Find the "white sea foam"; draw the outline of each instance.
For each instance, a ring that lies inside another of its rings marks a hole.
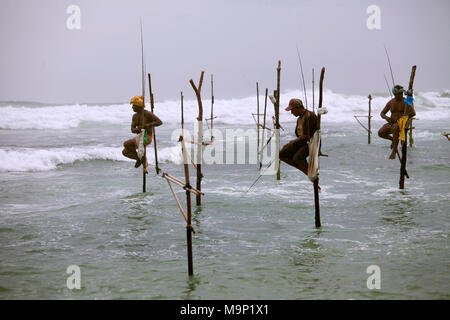
[[[128,104],[96,105],[87,105],[83,104],[54,106],[45,106],[39,105],[33,106],[23,103],[11,103],[0,107],[0,129],[61,129],[78,127],[83,122],[96,122],[126,125],[130,123],[133,112]],[[324,122],[355,122],[353,115],[367,115],[368,105],[367,95],[348,95],[337,93],[327,89],[323,96],[323,106],[328,108],[328,113],[322,117]],[[251,114],[256,112],[256,96],[235,99],[215,99],[214,112],[216,117],[215,122],[219,124],[242,125],[255,123]],[[446,92],[416,92],[415,108],[419,119],[429,120],[450,119],[450,94]],[[174,99],[155,103],[155,113],[166,123],[178,124],[180,120],[180,103]],[[298,90],[290,90],[281,93],[280,119],[281,123],[294,121],[289,112],[283,111],[290,98],[299,96]],[[197,115],[197,100],[184,100],[185,123],[194,122]],[[372,120],[378,120],[377,116],[390,98],[377,95],[373,95],[372,104],[372,114],[376,117]],[[268,126],[272,128],[273,105],[269,99],[267,109],[267,118]],[[209,99],[203,99],[204,113],[204,118],[209,117],[209,107],[211,103]],[[263,112],[264,96],[260,96],[260,112]],[[307,91],[307,95],[311,97],[311,91]],[[310,100],[308,109],[312,109]]]
[[[15,171],[44,171],[56,169],[58,165],[71,164],[77,161],[103,160],[122,161],[134,161],[126,158],[122,154],[122,147],[88,146],[81,146],[79,147],[39,149],[27,148],[8,148],[0,149],[0,172]],[[158,160],[161,162],[182,163],[181,150],[180,146],[173,146],[158,150]],[[149,163],[153,163],[154,159],[153,152],[148,152]]]
[[[0,129],[61,129],[78,127],[82,121],[87,121],[109,123],[129,123],[132,112],[127,108],[122,105],[96,106],[80,105],[75,105],[52,106],[38,107],[10,106],[0,107]]]
[[[427,130],[416,130],[413,135],[414,135],[414,138],[418,138],[423,141],[442,139],[442,133],[434,133]]]

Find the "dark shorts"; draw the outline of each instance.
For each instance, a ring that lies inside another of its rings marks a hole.
[[[309,155],[309,148],[307,143],[305,142],[298,142],[282,150],[279,154],[280,158],[290,158],[295,161],[306,161],[306,159]]]

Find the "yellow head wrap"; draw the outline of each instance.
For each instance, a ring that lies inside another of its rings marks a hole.
[[[141,107],[145,107],[144,101],[142,96],[135,96],[130,100],[130,104]]]

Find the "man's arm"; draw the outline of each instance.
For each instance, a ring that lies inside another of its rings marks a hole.
[[[131,128],[131,132],[137,134],[139,134],[141,132],[139,127],[138,126],[137,121],[137,117],[135,113],[132,118]]]
[[[392,121],[392,119],[385,114],[390,110],[390,108],[391,104],[390,106],[392,100],[390,101],[389,101],[383,109],[380,114],[381,118],[385,119],[387,122],[391,123]]]
[[[161,120],[154,114],[152,112],[148,111],[148,115],[150,119],[150,121],[146,123],[145,128],[148,130],[146,131],[151,131],[152,127],[157,127],[163,124]]]
[[[306,114],[305,117],[303,124],[303,134],[295,139],[289,142],[289,144],[304,141],[304,140],[309,141],[311,138],[311,128],[313,128],[317,129],[318,117],[313,113],[309,114]]]
[[[303,133],[299,138],[298,136],[299,141],[303,141],[304,140],[309,141],[312,137],[318,127],[318,117],[312,112],[308,112],[305,116],[303,131]]]

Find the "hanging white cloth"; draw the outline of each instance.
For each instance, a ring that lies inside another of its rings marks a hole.
[[[142,129],[141,133],[137,134],[136,139],[135,137],[137,148],[137,155],[141,161],[145,153],[144,139],[145,131],[146,130]]]
[[[308,143],[309,151],[308,177],[312,182],[316,180],[318,178],[319,174],[319,154],[321,138],[321,132],[319,128],[314,134],[312,138]]]

